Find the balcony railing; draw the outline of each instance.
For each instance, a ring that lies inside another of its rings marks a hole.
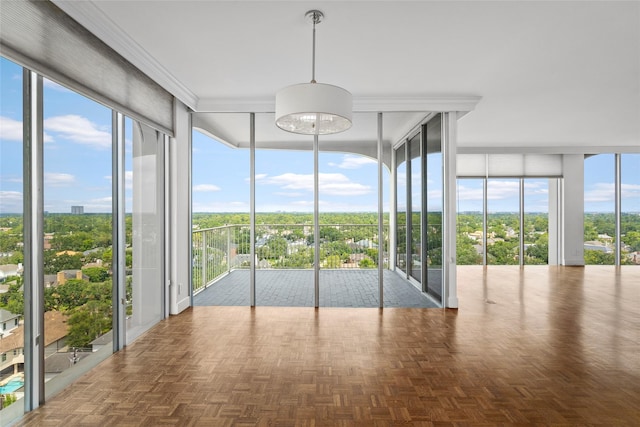
[[[218,227],[193,231],[192,240],[194,294],[202,290],[222,276],[235,269],[248,269],[251,263],[250,229],[248,225],[227,225]],[[314,231],[312,225],[294,224],[261,224],[256,226],[255,252],[257,269],[312,269],[314,260]],[[333,269],[377,268],[379,242],[378,225],[342,224],[321,224],[320,229],[320,268]],[[388,227],[385,223],[383,230],[384,267],[388,269]]]

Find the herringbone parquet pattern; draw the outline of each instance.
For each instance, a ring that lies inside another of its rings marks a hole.
[[[42,407],[26,415],[18,425],[225,426],[261,426],[512,425],[640,425],[640,268],[588,267],[584,268],[536,267],[460,267],[458,273],[460,310],[384,308],[372,309],[249,307],[196,307],[162,322],[126,349],[112,356]]]

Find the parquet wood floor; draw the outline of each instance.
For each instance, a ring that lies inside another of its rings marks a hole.
[[[376,426],[399,425],[450,426],[537,425],[640,425],[640,267],[584,267],[470,267],[458,268],[460,310],[422,309],[372,309],[249,307],[196,307],[160,323],[130,346],[109,358],[40,408],[26,415],[17,425],[220,426]]]

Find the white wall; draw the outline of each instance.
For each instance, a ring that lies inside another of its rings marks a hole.
[[[170,314],[177,314],[189,307],[191,302],[190,295],[191,253],[190,249],[191,225],[191,120],[190,114],[186,106],[178,101],[175,102],[175,137],[171,139],[169,152],[170,182],[170,198],[169,202],[170,218],[170,260],[171,266],[169,300]]]
[[[563,196],[562,207],[562,239],[564,244],[562,249],[562,264],[580,266],[584,265],[584,154],[565,154],[563,157],[563,175],[564,175],[562,192]]]

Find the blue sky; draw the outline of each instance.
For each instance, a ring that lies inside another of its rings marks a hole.
[[[86,212],[110,212],[111,205],[111,110],[50,81],[45,81],[44,96],[45,140],[44,164],[45,180],[45,211],[69,213],[72,205],[83,205]],[[247,212],[249,208],[249,151],[230,148],[194,131],[193,146],[193,212]],[[313,208],[313,157],[311,152],[260,150],[256,154],[256,209],[260,212],[311,212]],[[22,68],[2,58],[0,64],[0,213],[22,212]],[[319,161],[320,175],[320,212],[377,211],[377,165],[372,159],[343,153],[321,153]],[[585,160],[585,211],[613,211],[613,155],[600,155]],[[623,156],[623,211],[640,211],[640,154]],[[516,180],[491,180],[489,184],[489,210],[493,212],[518,210],[518,185]],[[459,180],[458,207],[463,211],[481,210],[482,186],[479,180]],[[548,192],[545,180],[526,180],[525,210],[531,212],[546,211]],[[131,146],[130,135],[127,139],[127,190],[131,188]],[[440,193],[436,190],[428,193],[429,205],[437,210]],[[389,204],[389,180],[386,171],[383,189],[386,211]],[[428,180],[437,187],[438,177],[429,175]],[[419,174],[413,174],[412,181],[416,181]],[[126,196],[130,207],[130,190]],[[132,129],[128,120],[128,136]]]
[[[198,132],[194,132],[193,143],[193,212],[249,212],[249,152],[245,149],[233,149]],[[256,211],[261,212],[313,212],[313,152],[307,151],[256,150]],[[365,157],[346,154],[321,152],[319,156],[319,206],[321,212],[377,211],[377,164],[375,160]],[[385,201],[389,197],[386,190]]]

